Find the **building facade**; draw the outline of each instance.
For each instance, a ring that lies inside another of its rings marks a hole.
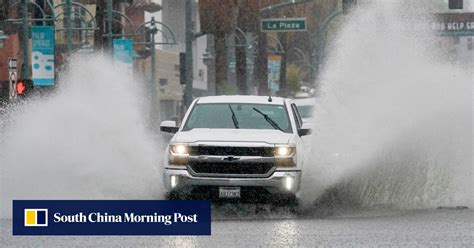
[[[185,52],[185,35],[186,31],[185,20],[185,9],[186,1],[177,1],[159,0],[156,2],[162,6],[162,11],[157,13],[155,17],[159,21],[164,23],[169,26],[174,33],[177,44],[175,45],[163,45],[158,47],[164,50],[178,52]],[[203,61],[203,54],[206,52],[208,35],[203,35],[194,40],[193,45],[193,96],[197,97],[198,96],[208,95],[208,81],[207,68]],[[200,29],[199,14],[198,2],[197,0],[192,3],[193,23],[193,31],[197,33]],[[157,33],[157,41],[164,41],[166,37],[161,33]]]

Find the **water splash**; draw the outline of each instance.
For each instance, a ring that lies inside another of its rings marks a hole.
[[[159,150],[159,144],[148,131],[144,108],[146,101],[140,88],[140,80],[133,80],[121,70],[114,67],[110,60],[100,55],[91,56],[74,56],[69,63],[69,70],[60,75],[58,91],[49,96],[39,97],[11,107],[2,119],[0,137],[1,187],[1,208],[3,217],[9,217],[12,199],[148,199],[160,197],[162,193]]]
[[[335,193],[338,201],[353,205],[366,207],[379,206],[402,208],[422,208],[443,205],[464,205],[473,206],[472,119],[473,67],[467,70],[458,65],[447,63],[439,48],[433,46],[438,38],[422,27],[429,23],[429,1],[376,1],[366,3],[348,18],[334,45],[322,78],[321,94],[315,112],[315,130],[311,154],[317,154],[307,160],[303,194],[305,201],[333,199]]]

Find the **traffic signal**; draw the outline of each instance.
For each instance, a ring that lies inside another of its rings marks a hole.
[[[449,9],[463,9],[463,0],[449,0]]]
[[[24,83],[21,81],[19,82],[17,82],[16,87],[16,91],[18,95],[23,95],[23,92],[24,94],[26,88]]]
[[[342,6],[343,14],[346,15],[354,8],[357,2],[357,0],[342,0]]]
[[[146,28],[145,33],[145,40],[146,44],[145,46],[147,50],[151,50],[152,46],[152,41],[151,37],[152,33],[150,28]]]
[[[186,54],[184,53],[180,53],[179,56],[179,62],[180,80],[180,84],[186,84]]]
[[[28,79],[22,79],[17,82],[16,85],[15,89],[18,96],[25,96],[30,93],[31,93],[33,88],[33,84],[32,80]]]

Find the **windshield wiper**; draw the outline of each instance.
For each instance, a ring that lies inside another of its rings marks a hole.
[[[236,129],[239,129],[239,124],[234,111],[233,110],[230,104],[228,105],[230,110],[232,114],[232,120],[234,125]]]
[[[257,112],[262,115],[267,122],[275,129],[277,129],[283,132],[284,132],[280,126],[272,119],[266,114],[254,107],[253,110]]]

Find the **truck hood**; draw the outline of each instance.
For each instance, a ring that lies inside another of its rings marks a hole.
[[[257,143],[280,144],[288,144],[293,135],[292,133],[285,133],[278,130],[268,130],[246,129],[209,129],[197,128],[187,131],[183,131],[179,132],[173,137],[172,141],[181,143],[208,142],[242,142]]]

